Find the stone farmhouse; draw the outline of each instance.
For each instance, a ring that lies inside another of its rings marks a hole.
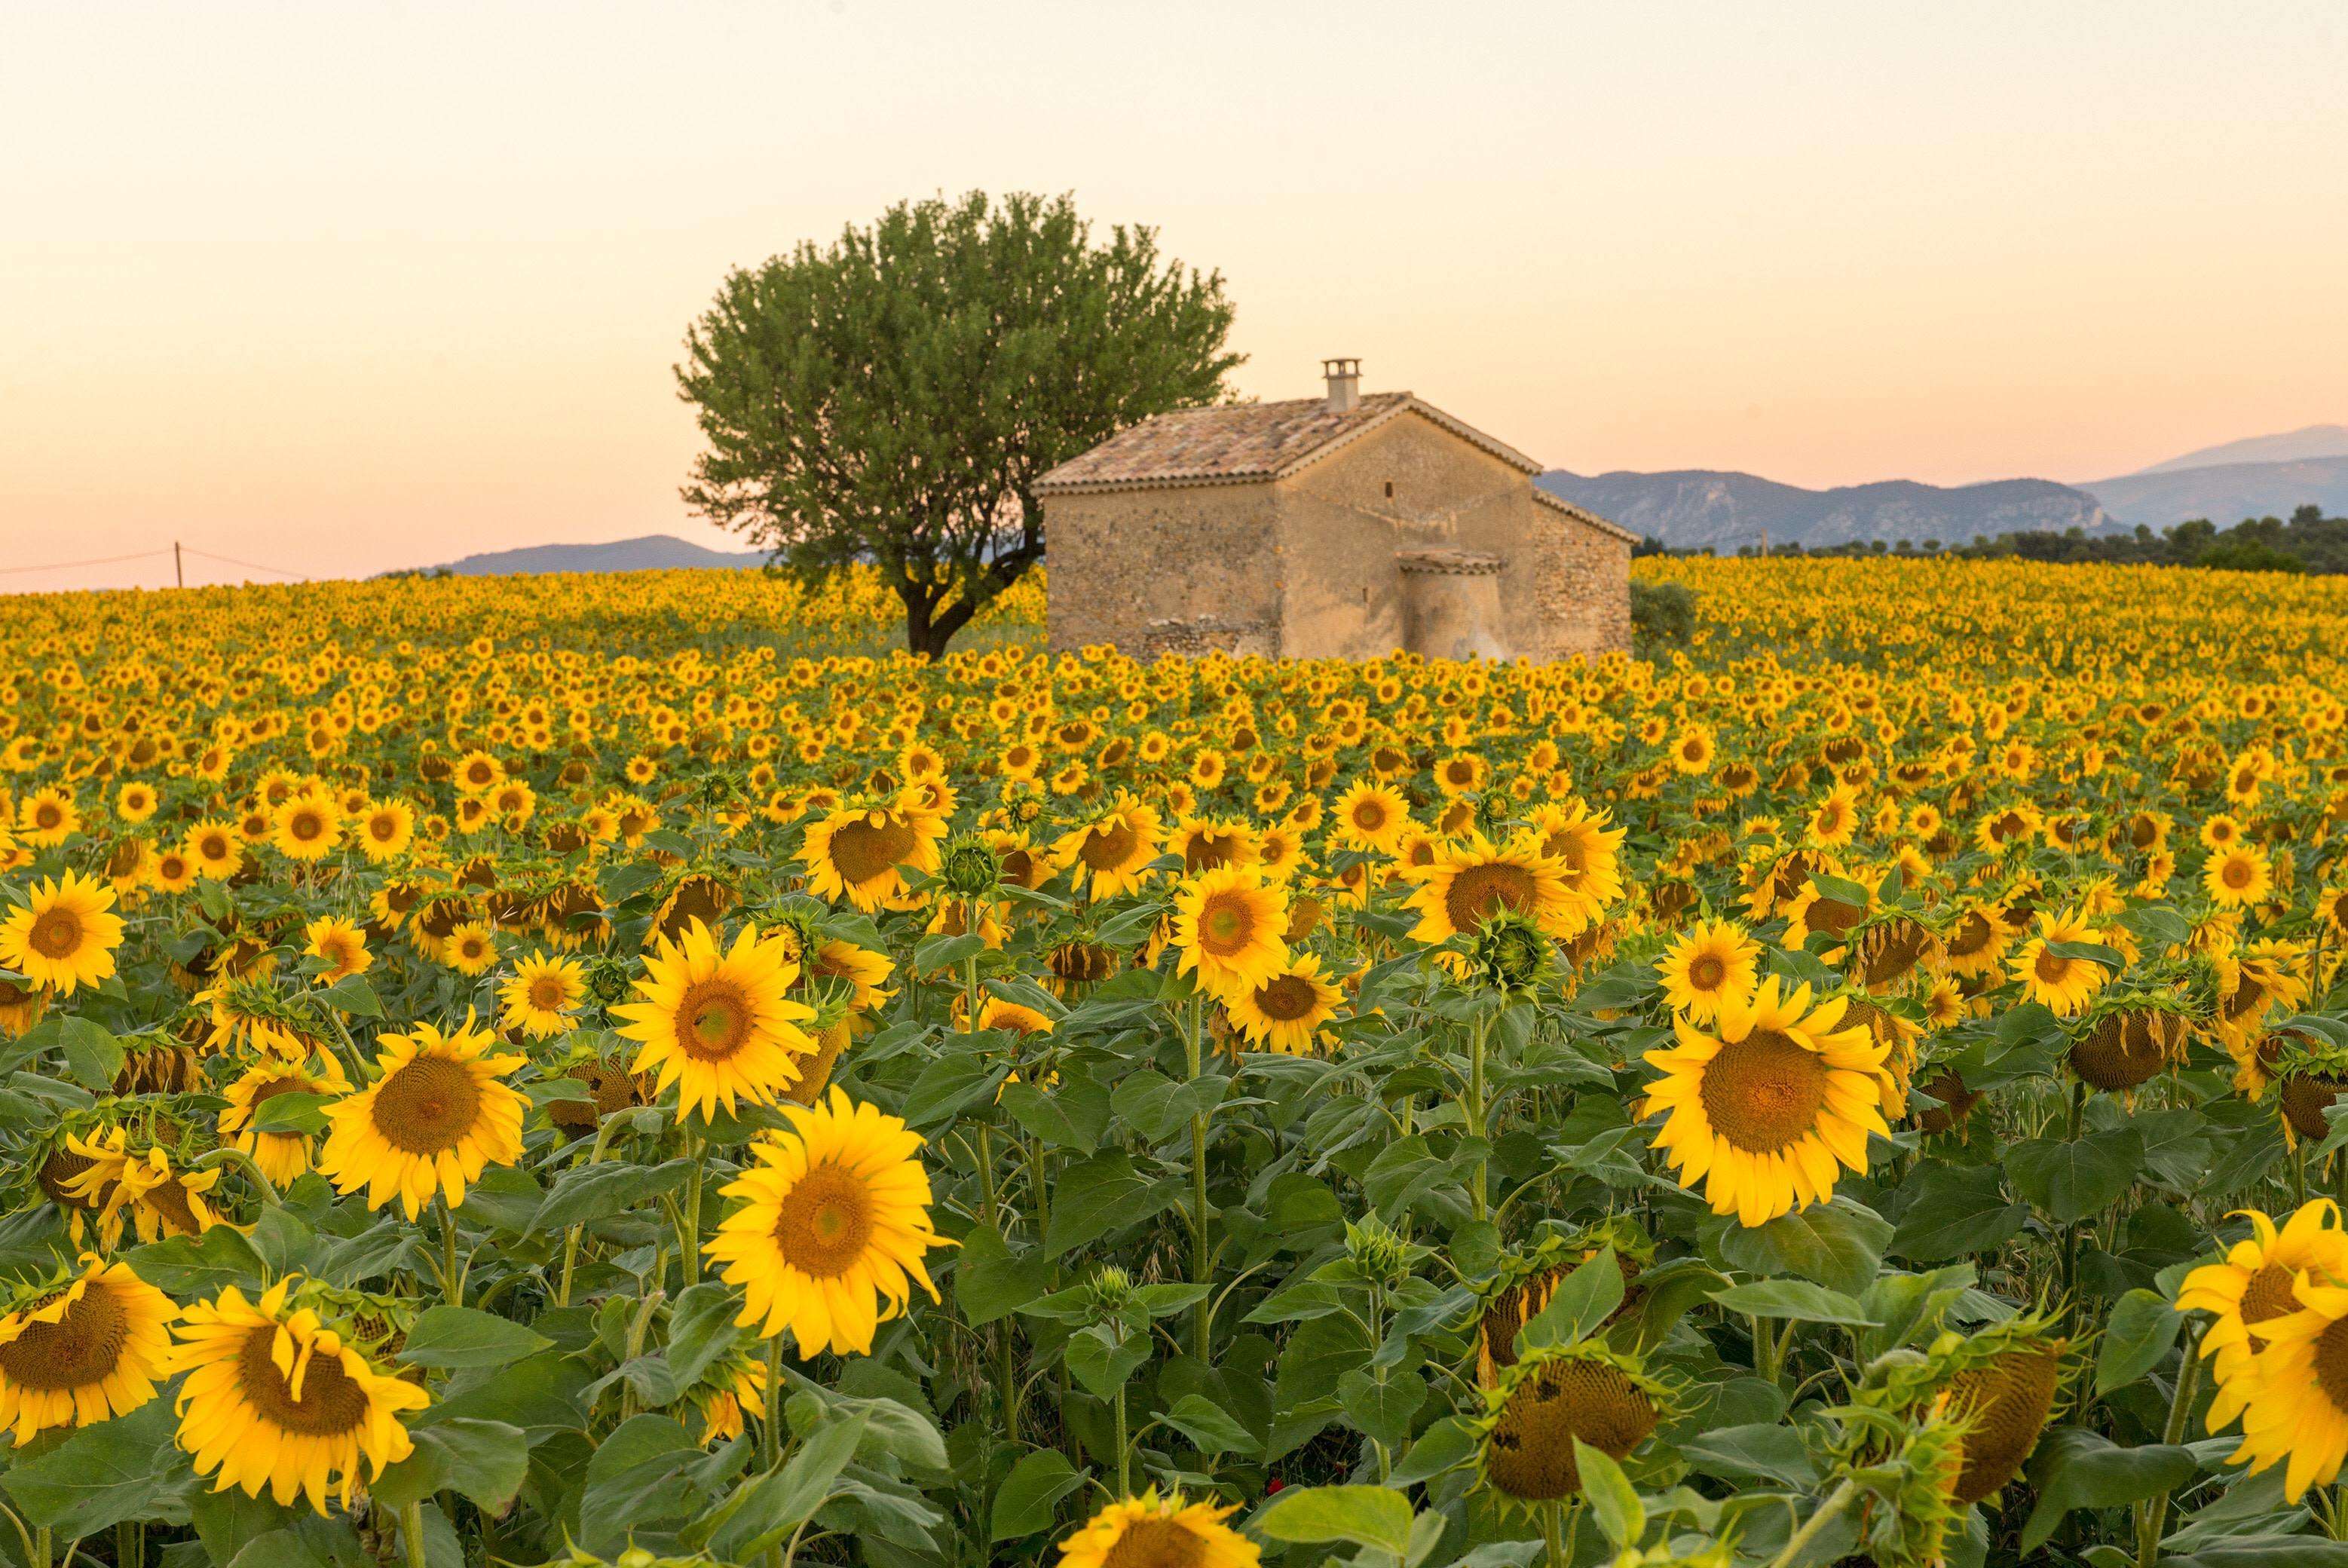
[[[1182,410],[1151,418],[1049,471],[1037,482],[1049,546],[1048,635],[1053,650],[1107,644],[1145,661],[1164,653],[1369,659],[1404,649],[1431,657],[1548,660],[1630,648],[1629,562],[1634,533],[1535,487],[1541,464],[1406,392],[1362,394],[1357,359],[1331,359],[1323,397]]]

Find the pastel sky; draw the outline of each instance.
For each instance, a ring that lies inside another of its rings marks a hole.
[[[2322,3],[1964,5],[1035,4],[211,4],[11,6],[0,46],[0,568],[188,546],[302,575],[355,575],[510,546],[671,532],[725,547],[676,498],[698,438],[670,376],[685,330],[726,272],[927,192],[1069,191],[1096,220],[1155,223],[1169,252],[1226,274],[1249,394],[1307,396],[1324,355],[1359,355],[1369,390],[1407,387],[1555,467],[1742,469],[1794,483],[2106,477],[2221,440],[2348,418],[2347,9]],[[170,560],[0,576],[0,590],[168,583]],[[191,557],[191,581],[269,577]]]

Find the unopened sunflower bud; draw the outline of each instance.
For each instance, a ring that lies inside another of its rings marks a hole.
[[[1090,1304],[1100,1314],[1112,1314],[1126,1305],[1131,1298],[1133,1287],[1128,1271],[1114,1265],[1107,1265],[1098,1270],[1086,1286]]]
[[[1345,1228],[1346,1248],[1350,1260],[1365,1274],[1385,1283],[1396,1283],[1409,1273],[1410,1262],[1408,1244],[1376,1215],[1372,1213],[1358,1224],[1348,1222]]]
[[[608,1007],[616,1005],[628,995],[631,985],[631,969],[624,962],[609,958],[600,958],[587,965],[585,980],[587,990],[598,1005]]]
[[[1512,912],[1501,912],[1487,919],[1478,929],[1471,945],[1470,965],[1477,982],[1485,988],[1504,993],[1520,993],[1534,988],[1549,965],[1552,949],[1549,939],[1529,918]]]
[[[958,898],[982,897],[998,886],[1002,872],[1002,863],[992,845],[975,835],[964,835],[949,845],[943,858],[942,879],[949,891]]]

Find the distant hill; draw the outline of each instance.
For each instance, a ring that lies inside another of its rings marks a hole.
[[[2311,459],[2348,458],[2348,426],[2327,424],[2311,426],[2296,431],[2246,438],[2203,449],[2137,471],[2131,478],[2232,465],[2291,463]]]
[[[1561,469],[1546,472],[1536,482],[1558,496],[1674,548],[1712,548],[1725,555],[1757,542],[1765,531],[1772,545],[1795,542],[1812,547],[1877,540],[1968,543],[1977,534],[2103,528],[2111,523],[2095,495],[2049,480],[2016,479],[1947,489],[1902,480],[1814,491],[1734,471],[1614,472],[1585,478]]]
[[[2240,462],[2178,469],[2167,465],[2143,473],[2098,481],[2087,487],[2117,521],[2159,529],[2194,518],[2206,518],[2223,527],[2246,518],[2274,517],[2287,519],[2298,506],[2312,503],[2322,508],[2326,515],[2348,515],[2348,453],[2337,458],[2287,461]]]
[[[670,535],[654,535],[606,543],[546,545],[471,555],[441,569],[460,575],[618,572],[675,568],[744,568],[760,566],[767,560],[763,552],[720,552]]]

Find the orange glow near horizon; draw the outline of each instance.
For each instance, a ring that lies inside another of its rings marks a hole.
[[[1979,7],[1938,15],[1864,6],[1187,6],[1179,14],[1070,5],[966,7],[835,5],[350,9],[283,5],[26,12],[0,64],[7,232],[0,252],[0,567],[189,546],[306,575],[361,574],[491,550],[665,532],[739,550],[676,500],[697,437],[669,375],[685,330],[726,272],[932,191],[1071,191],[1095,221],[1154,222],[1169,253],[1222,270],[1238,306],[1242,391],[1269,398],[1313,394],[1322,356],[1360,355],[1368,390],[1407,387],[1550,464],[1579,470],[1735,468],[1795,484],[2106,478],[2227,439],[2348,419],[2346,137],[2335,104],[2348,65],[2348,15],[2333,5]],[[170,583],[169,557],[80,572],[0,574],[0,591]],[[249,575],[191,558],[191,582]]]

